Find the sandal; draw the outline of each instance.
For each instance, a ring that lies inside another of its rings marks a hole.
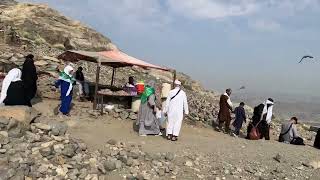
[[[172,135],[170,133],[167,137],[167,140],[171,140],[172,139]]]
[[[177,141],[178,140],[177,136],[173,136],[171,140],[172,141]]]

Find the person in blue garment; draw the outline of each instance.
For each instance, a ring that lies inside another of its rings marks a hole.
[[[61,90],[61,105],[59,111],[64,115],[65,115],[69,116],[70,108],[71,106],[73,86],[76,81],[73,77],[73,73],[74,69],[71,65],[67,65],[64,69],[64,71],[60,73],[59,79],[56,81],[55,85],[58,89],[59,86]]]

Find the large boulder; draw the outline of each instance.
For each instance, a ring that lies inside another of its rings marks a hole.
[[[40,113],[36,110],[33,108],[32,108],[25,106],[4,106],[0,107],[0,117],[2,117],[8,119],[13,119],[21,123],[25,124],[29,124],[38,117],[40,116]]]

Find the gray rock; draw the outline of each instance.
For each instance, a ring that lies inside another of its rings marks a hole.
[[[18,61],[18,58],[17,58],[13,56],[13,57],[10,58],[9,61],[14,62],[14,63]]]
[[[62,144],[57,144],[53,146],[53,149],[55,153],[61,154],[64,148],[64,145]]]
[[[165,167],[164,171],[165,169],[165,173],[170,173],[170,168],[169,167]]]
[[[7,124],[7,129],[8,131],[12,129],[13,128],[17,127],[18,125],[18,121],[14,120],[15,119],[10,119],[8,126]]]
[[[72,169],[68,172],[68,176],[72,179],[77,179],[77,177],[78,177],[80,173],[78,169]]]
[[[116,108],[113,110],[117,113],[120,113],[124,110],[122,109]]]
[[[0,124],[7,125],[9,124],[9,119],[4,118],[0,118]]]
[[[193,166],[193,162],[191,161],[186,161],[185,164],[185,166],[190,167],[192,167]]]
[[[0,134],[0,144],[5,145],[9,143],[10,142],[8,134],[6,131],[1,131]]]
[[[140,164],[140,163],[137,159],[133,159],[133,163],[132,166],[139,166]]]
[[[35,134],[31,132],[27,131],[25,135],[25,138],[27,138],[28,142],[32,143],[37,142],[39,142],[41,138],[41,136],[37,134]]]
[[[114,139],[110,139],[110,141],[109,139],[107,143],[110,145],[116,145],[118,142]]]
[[[165,170],[161,168],[161,170],[160,168],[157,172],[159,176],[164,176],[165,174]]]
[[[17,172],[13,169],[10,169],[7,171],[6,178],[8,178],[8,179],[13,177],[16,173]]]
[[[48,166],[46,165],[41,165],[38,169],[38,170],[41,174],[45,174],[48,170]]]
[[[104,163],[105,170],[110,171],[112,171],[118,168],[116,166],[116,161],[110,160],[106,161]]]
[[[79,149],[82,151],[86,151],[87,149],[87,145],[84,143],[78,143]]]
[[[52,135],[58,136],[62,136],[65,135],[66,131],[67,131],[68,127],[65,123],[55,122],[51,122],[50,125],[52,129],[51,131]]]
[[[25,180],[24,174],[20,172],[20,174],[18,171],[18,174],[15,174],[12,178],[11,176],[10,180]]]
[[[133,159],[134,158],[129,157],[126,162],[126,165],[130,167],[133,166],[133,162],[134,164]]]
[[[21,129],[20,127],[19,129],[19,124],[17,127],[13,128],[12,128],[8,131],[9,137],[14,138],[21,138],[24,134],[24,133]]]
[[[76,149],[75,145],[71,144],[67,144],[66,146],[65,144],[65,147],[62,153],[64,155],[70,158],[72,158],[76,153]]]
[[[128,153],[128,157],[130,157],[134,159],[138,159],[140,155],[139,151],[137,150],[133,150]]]
[[[84,168],[80,170],[79,178],[82,179],[84,179],[88,174],[87,170]]]
[[[47,148],[43,148],[39,150],[40,154],[44,157],[48,157],[48,156],[52,155],[53,152],[52,147],[45,147]]]
[[[129,117],[129,113],[126,111],[122,111],[120,114],[120,118],[123,120],[125,120]]]
[[[168,161],[173,161],[175,157],[175,154],[170,152],[168,152],[167,154],[166,152],[165,159]]]
[[[138,178],[136,178],[136,177],[132,175],[128,175],[126,178],[126,180],[138,180]]]
[[[113,117],[115,118],[119,118],[120,116],[120,114],[118,113],[113,113]]]
[[[40,123],[34,123],[33,125],[37,128],[42,130],[49,131],[51,130],[51,126],[46,124]]]
[[[122,167],[122,162],[118,160],[115,162],[116,168],[117,169],[121,169]]]
[[[137,115],[135,113],[130,113],[129,118],[129,119],[133,120],[137,120]]]
[[[128,159],[127,155],[119,155],[118,160],[120,160],[122,163],[126,164],[128,160]]]
[[[98,169],[101,173],[106,174],[106,170],[103,164],[98,164]]]
[[[151,175],[147,173],[139,173],[136,178],[139,180],[150,180],[151,179]]]

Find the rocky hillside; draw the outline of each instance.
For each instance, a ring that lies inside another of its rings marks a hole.
[[[5,38],[5,42],[18,44],[29,43],[37,45],[41,45],[45,44],[49,47],[57,48],[62,50],[67,49],[96,50],[105,50],[114,48],[110,40],[94,30],[83,25],[80,22],[69,19],[61,15],[56,11],[45,5],[24,4],[5,0],[7,1],[0,2],[1,7],[0,14],[0,20],[1,24],[0,28],[9,36]]]

